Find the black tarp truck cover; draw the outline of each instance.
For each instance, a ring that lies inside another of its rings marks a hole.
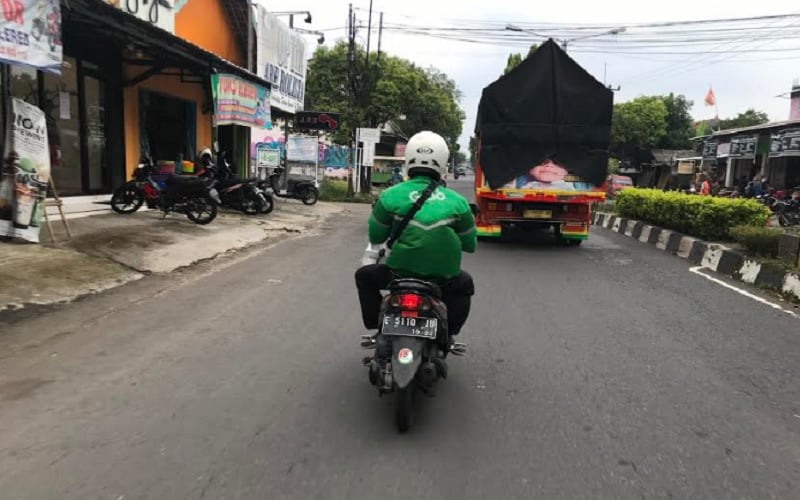
[[[613,105],[613,92],[598,81],[572,59],[551,39],[546,42],[511,71],[484,89],[479,105],[475,131],[480,141],[479,160],[481,168],[490,188],[497,189],[516,179],[533,175],[534,167],[539,166],[545,174],[541,180],[548,182],[548,165],[558,171],[562,168],[585,183],[597,186],[603,183],[607,171],[608,151]]]

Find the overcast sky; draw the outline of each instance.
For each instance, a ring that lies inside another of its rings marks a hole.
[[[684,56],[674,55],[654,57],[580,52],[582,41],[570,45],[570,55],[599,80],[603,80],[605,67],[607,84],[622,87],[615,95],[615,102],[628,100],[639,95],[673,93],[683,94],[695,102],[692,115],[697,119],[714,117],[714,110],[702,104],[710,84],[714,88],[721,118],[728,117],[752,107],[767,112],[772,120],[787,120],[789,112],[789,100],[774,96],[787,92],[800,74],[800,21],[774,22],[777,27],[797,27],[783,42],[743,39],[736,43],[727,42],[709,50],[737,50],[755,47],[761,51],[742,54]],[[544,2],[497,0],[487,1],[465,0],[374,0],[374,12],[385,11],[385,22],[425,25],[439,25],[459,19],[505,23],[537,23],[601,24],[624,26],[645,22],[728,18],[800,13],[798,0],[721,1],[673,0],[665,2],[634,2],[630,0],[589,0]],[[473,128],[478,101],[483,88],[499,76],[511,51],[522,51],[499,45],[466,43],[384,31],[383,50],[425,66],[435,66],[453,78],[464,95],[461,105],[467,115],[460,143],[465,146]],[[295,18],[295,27],[326,30],[327,45],[346,37],[345,26],[349,2],[345,0],[298,0],[291,2],[293,9],[309,9],[314,16],[310,26]],[[353,3],[360,21],[366,21],[369,0],[358,0]],[[272,11],[286,10],[287,1],[258,0]],[[634,27],[617,36],[618,42],[636,33]],[[309,49],[316,47],[316,37],[309,36]],[[358,32],[363,44],[366,38],[366,28]],[[799,49],[770,52],[774,47]]]

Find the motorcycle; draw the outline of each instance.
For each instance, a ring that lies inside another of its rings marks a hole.
[[[448,352],[460,356],[466,354],[466,345],[452,342],[448,333],[447,310],[441,299],[441,290],[436,284],[417,279],[397,278],[389,284],[389,292],[382,300],[378,333],[374,336],[362,336],[362,347],[375,350],[375,356],[364,358],[363,363],[368,368],[370,384],[376,386],[381,396],[393,392],[396,400],[395,423],[399,432],[406,432],[413,424],[417,392],[434,395],[434,388],[439,379],[446,379],[448,373],[446,359]]]
[[[800,226],[800,205],[799,205],[791,200],[785,201],[777,201],[772,209],[776,214],[780,226],[785,227]]]
[[[274,169],[267,179],[258,181],[257,186],[265,193],[270,193],[281,198],[299,199],[306,205],[313,205],[318,202],[319,192],[313,181],[305,180],[300,180],[288,179],[288,190],[282,191],[277,185],[284,169],[279,167]]]
[[[273,211],[274,201],[271,194],[263,191],[256,186],[257,179],[243,179],[234,175],[232,167],[227,161],[225,152],[220,152],[216,164],[212,162],[205,166],[205,171],[202,175],[217,181],[216,187],[219,191],[223,206],[239,210],[248,215],[254,215],[258,213],[267,214]]]
[[[171,212],[183,213],[194,223],[204,225],[213,221],[217,214],[217,205],[222,202],[214,186],[215,181],[198,177],[157,173],[157,168],[151,158],[145,158],[137,167],[133,175],[133,179],[115,190],[111,199],[111,209],[120,214],[131,214],[138,211],[145,202],[150,209],[159,208],[165,216]]]

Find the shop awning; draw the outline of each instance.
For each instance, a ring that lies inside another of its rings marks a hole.
[[[188,41],[126,13],[102,0],[71,0],[63,5],[62,16],[65,25],[70,24],[72,29],[83,29],[84,34],[90,32],[97,33],[107,43],[113,41],[129,46],[146,53],[152,58],[153,62],[162,65],[173,65],[187,69],[191,69],[198,73],[230,73],[270,89],[270,83],[244,68]]]

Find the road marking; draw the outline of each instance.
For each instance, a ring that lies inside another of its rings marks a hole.
[[[718,279],[701,272],[704,268],[700,266],[689,268],[689,271],[721,286],[769,307],[786,313],[796,318],[800,318],[796,313],[790,311],[775,303],[769,301],[763,298]]]

